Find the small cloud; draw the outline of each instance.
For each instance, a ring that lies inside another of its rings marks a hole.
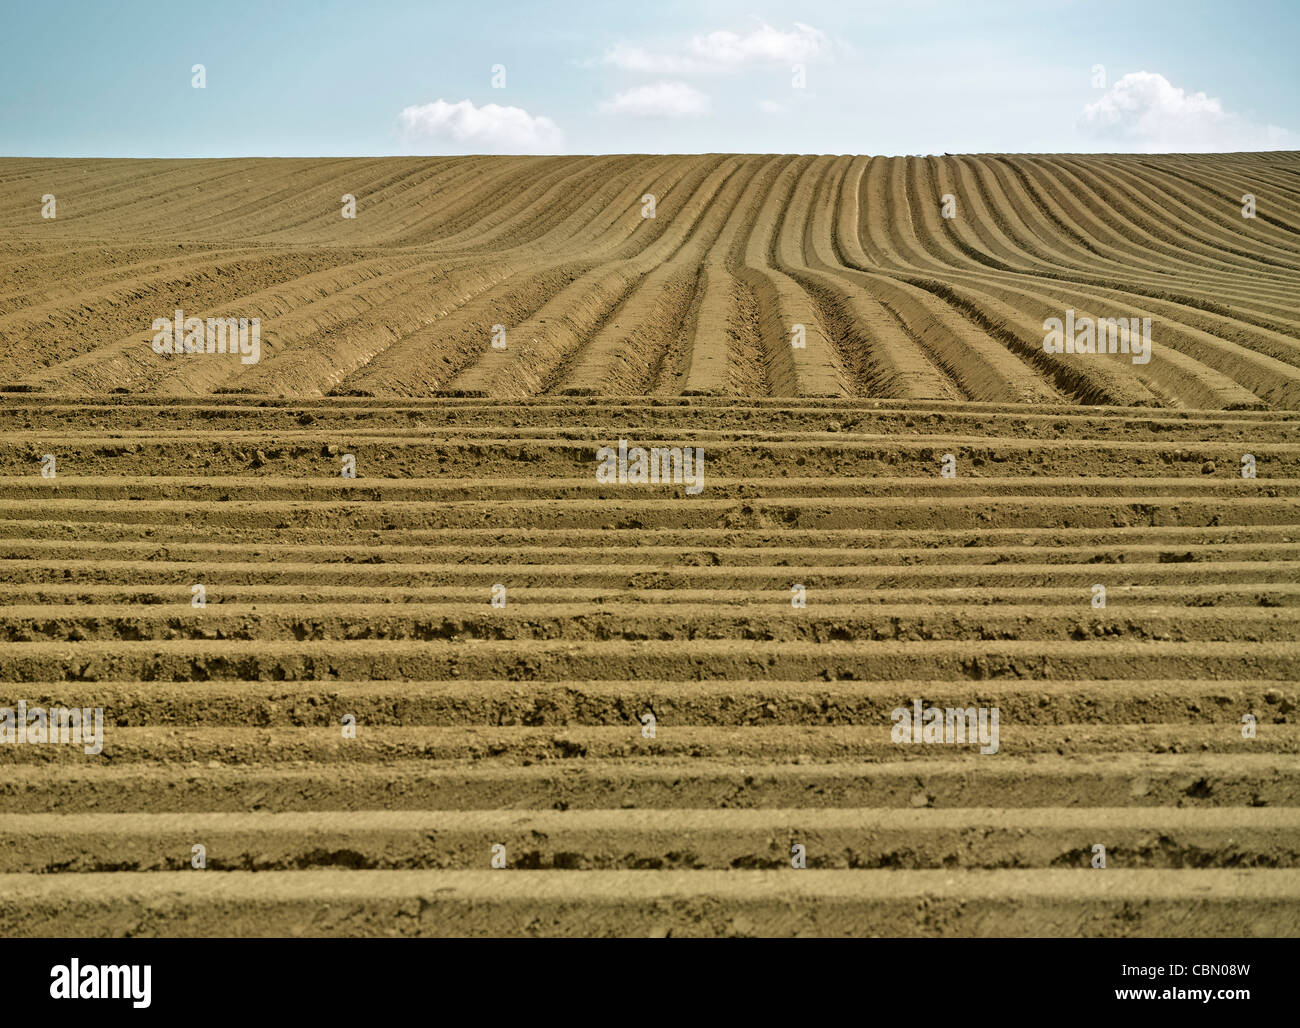
[[[645,117],[687,117],[700,116],[708,112],[709,104],[708,96],[684,82],[661,82],[620,92],[600,105],[601,113]]]
[[[792,30],[782,30],[766,24],[744,34],[723,30],[695,36],[665,51],[657,51],[633,44],[619,43],[609,48],[600,62],[626,71],[653,74],[698,75],[731,72],[750,66],[795,64],[830,55],[833,49],[830,39],[823,32],[807,24],[796,23]]]
[[[1125,74],[1098,100],[1085,106],[1079,120],[1079,127],[1094,138],[1126,143],[1145,152],[1226,152],[1291,149],[1300,144],[1300,137],[1286,129],[1252,122],[1223,108],[1221,101],[1202,92],[1189,93],[1169,82],[1163,75],[1143,71]]]
[[[697,58],[730,67],[759,63],[801,63],[829,52],[829,40],[823,32],[807,24],[795,23],[793,31],[783,31],[766,24],[745,35],[724,31],[716,31],[703,36],[692,37],[689,50]]]
[[[757,103],[758,109],[762,112],[769,115],[775,115],[784,113],[788,109],[786,105],[770,100],[762,100]]]
[[[557,153],[563,151],[563,133],[550,118],[532,115],[522,108],[492,104],[477,107],[467,99],[453,104],[440,99],[428,104],[405,107],[399,116],[404,136],[413,141],[430,141],[457,148],[464,152],[493,153]]]
[[[692,58],[653,52],[641,47],[623,43],[619,43],[610,47],[601,59],[601,63],[614,66],[625,71],[652,74],[696,74],[711,70]]]

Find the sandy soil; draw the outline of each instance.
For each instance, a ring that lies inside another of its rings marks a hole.
[[[1294,935],[1300,932],[1300,220],[1299,157],[1282,154],[1191,157],[625,157],[322,161],[0,161],[0,706],[103,708],[102,751],[71,744],[0,744],[0,932],[9,935]],[[1153,360],[1044,354],[1041,322],[1066,309],[1155,319]],[[261,361],[152,352],[150,323],[177,308],[194,317],[261,317]],[[597,449],[619,442],[704,448],[705,489],[596,481]],[[895,711],[921,707],[998,709],[999,744],[894,741]],[[1252,222],[1227,201],[1244,179],[1269,200]],[[59,218],[44,223],[27,208],[45,191],[59,195]],[[959,194],[964,215],[949,222],[925,196]],[[358,196],[357,220],[339,218],[340,193]],[[643,193],[658,195],[656,219],[639,217]]]

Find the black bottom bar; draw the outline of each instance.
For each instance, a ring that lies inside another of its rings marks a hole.
[[[1092,1012],[1186,1015],[1197,1009],[1221,1018],[1293,1009],[1296,968],[1294,945],[1288,941],[1252,939],[1176,940],[921,940],[724,942],[666,945],[656,940],[623,941],[279,940],[36,940],[0,940],[6,983],[4,1006],[10,1025],[60,1012],[79,1017],[113,1009],[129,1016],[223,1016],[278,1009],[301,1015],[388,1017],[404,1009],[433,1016],[498,1018],[513,1013],[606,1020],[654,1013],[695,1022],[715,1005],[732,1017],[749,1006],[772,1019],[778,1003],[809,1017],[833,1016],[847,1004],[865,1017],[909,1011],[931,1022],[980,1014],[1019,1023],[1067,1016],[1069,1024]],[[95,989],[120,998],[86,998]]]

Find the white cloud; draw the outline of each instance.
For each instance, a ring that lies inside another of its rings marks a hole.
[[[715,69],[700,66],[700,62],[692,58],[672,54],[656,53],[639,46],[622,43],[618,43],[609,48],[601,59],[601,63],[612,65],[626,71],[653,74],[697,74]]]
[[[689,50],[700,59],[732,67],[750,63],[801,63],[829,51],[829,42],[825,34],[809,25],[796,22],[793,31],[781,31],[766,24],[744,36],[729,31],[716,31],[704,36],[692,37]]]
[[[771,115],[776,115],[784,113],[787,109],[786,105],[781,103],[769,100],[762,100],[757,103],[758,109],[763,113]]]
[[[456,147],[463,152],[488,153],[557,153],[563,150],[563,133],[549,117],[531,115],[522,108],[489,104],[477,108],[469,99],[452,104],[440,99],[428,104],[405,107],[398,117],[407,139],[418,141],[431,141]]]
[[[600,112],[608,114],[657,117],[686,117],[703,115],[709,110],[709,97],[685,82],[660,82],[654,84],[635,88],[621,92],[600,105]]]
[[[1229,152],[1295,148],[1300,142],[1300,137],[1283,128],[1255,123],[1224,109],[1220,101],[1201,92],[1190,93],[1172,84],[1160,74],[1143,71],[1125,74],[1098,100],[1085,106],[1079,120],[1079,127],[1095,138],[1120,142],[1147,152]]]
[[[631,72],[685,75],[729,72],[754,65],[791,65],[830,55],[832,48],[829,38],[820,30],[802,23],[795,23],[792,30],[783,30],[764,24],[746,34],[722,30],[695,36],[667,51],[657,51],[622,42],[609,48],[601,59],[603,63]]]

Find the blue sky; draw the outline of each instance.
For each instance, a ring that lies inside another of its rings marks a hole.
[[[1124,152],[1300,149],[1300,0],[1074,2],[993,0],[840,0],[757,5],[723,0],[517,3],[275,0],[165,3],[44,1],[6,4],[0,46],[0,156],[319,156],[528,152],[777,152],[889,154],[963,152]],[[204,65],[205,87],[192,87],[194,64]],[[492,86],[495,65],[505,66],[504,89]],[[1093,82],[1095,65],[1104,66],[1105,83]]]

